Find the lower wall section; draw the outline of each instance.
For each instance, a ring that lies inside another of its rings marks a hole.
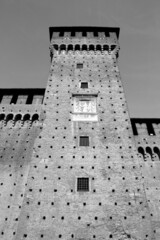
[[[23,202],[24,197],[25,189],[27,185],[28,172],[30,167],[31,156],[33,151],[33,147],[35,139],[40,131],[39,127],[35,126],[30,127],[26,125],[22,128],[13,127],[15,128],[4,127],[1,129],[0,136],[0,207],[0,239],[4,239],[6,240],[11,239],[15,239],[16,232],[20,213]]]
[[[140,164],[142,175],[142,177],[144,181],[144,187],[149,208],[153,227],[155,234],[155,239],[158,240],[160,239],[160,154],[159,156],[160,141],[159,137],[155,136],[149,136],[144,132],[142,132],[140,136],[135,137],[137,147],[138,151]]]
[[[37,138],[41,131],[40,127],[36,124],[31,126],[27,125],[20,127],[14,127],[8,126],[1,128],[0,135],[0,239],[4,240],[33,239],[45,239],[47,240],[54,239],[54,222],[56,221],[56,227],[64,225],[64,231],[55,237],[62,239],[68,230],[68,223],[72,226],[68,234],[69,239],[74,239],[76,235],[82,240],[87,233],[96,239],[96,235],[97,229],[103,229],[102,222],[109,228],[111,232],[106,239],[120,240],[113,237],[112,233],[114,224],[116,229],[123,238],[121,240],[130,239],[130,235],[124,230],[129,227],[126,223],[133,213],[124,209],[123,222],[116,223],[117,215],[115,211],[115,203],[118,210],[123,190],[116,189],[115,184],[116,180],[108,175],[100,169],[96,172],[96,177],[100,171],[108,179],[106,182],[111,194],[117,195],[116,201],[110,200],[107,206],[108,196],[99,195],[99,199],[95,201],[95,196],[93,192],[93,198],[84,197],[82,193],[78,196],[65,190],[67,179],[73,178],[70,172],[74,170],[75,166],[61,159],[58,160],[57,165],[54,164],[46,158],[39,160],[38,153],[42,139],[42,146],[49,144],[51,140],[46,143],[46,138],[41,137]],[[160,142],[158,138],[144,136],[136,138],[137,150],[139,146],[144,149],[144,154],[139,154],[139,161],[142,174],[142,178],[144,181],[144,190],[146,194],[147,202],[146,206],[149,211],[155,236],[154,240],[160,240],[160,160],[157,154],[150,155],[146,150],[148,146],[152,149],[160,147]],[[128,178],[124,191],[132,185],[131,178],[131,174],[126,170],[122,168],[119,174]],[[140,199],[138,194],[134,194],[132,204],[134,205],[138,200],[141,208],[141,203],[145,199]],[[112,166],[110,171],[117,167],[115,165],[112,157],[108,166]],[[134,212],[135,219],[139,220],[140,211],[137,207],[137,213]],[[57,179],[64,178],[64,182],[60,185],[53,180]],[[72,165],[72,170],[65,170],[62,175],[60,173],[66,166],[68,163],[68,168]],[[94,175],[96,169],[95,165],[95,169],[87,168],[88,172]],[[46,151],[47,155],[52,149],[53,155],[53,159],[55,159],[54,145],[50,150]],[[81,160],[79,170],[86,163]],[[86,215],[86,209],[90,209],[91,215]],[[35,161],[31,162],[31,155],[35,155]],[[92,176],[91,181],[96,183],[97,179]],[[85,227],[81,223],[83,219],[87,223]],[[146,240],[151,239],[147,234],[147,228],[146,231]],[[88,153],[84,151],[82,155],[86,155],[88,160]],[[58,195],[59,191],[63,192],[59,199]],[[142,214],[141,222],[145,221]],[[75,189],[72,185],[72,180],[68,183]],[[127,208],[131,205],[125,206],[123,202],[123,207]],[[127,197],[124,202],[129,203]],[[75,232],[74,224],[78,230]],[[49,131],[45,134],[49,137]],[[34,143],[37,149],[33,149]],[[60,208],[60,204],[66,207]],[[148,226],[151,224],[148,219]],[[60,148],[60,158],[62,151]],[[76,216],[77,208],[79,212]],[[38,142],[35,144],[36,138]],[[97,206],[95,211],[95,204]]]

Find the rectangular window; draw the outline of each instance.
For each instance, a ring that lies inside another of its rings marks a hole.
[[[88,82],[82,82],[81,84],[81,88],[88,88]]]
[[[89,146],[89,137],[87,136],[80,136],[80,146]]]
[[[77,63],[77,67],[78,69],[82,69],[83,67],[83,63]]]
[[[78,178],[77,181],[77,191],[89,191],[89,178]]]

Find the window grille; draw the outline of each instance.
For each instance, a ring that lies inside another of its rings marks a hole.
[[[77,191],[89,191],[89,178],[78,178],[77,181]]]
[[[88,88],[88,82],[82,82],[81,84],[81,88]]]
[[[80,146],[89,146],[89,137],[87,136],[80,136]]]
[[[82,69],[83,67],[83,63],[77,63],[77,67],[78,69]]]

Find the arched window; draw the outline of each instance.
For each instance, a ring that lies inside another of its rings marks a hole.
[[[20,121],[22,117],[22,115],[21,114],[17,114],[14,119],[15,122]]]
[[[6,122],[11,121],[9,120],[13,120],[13,114],[8,114],[6,117]]]
[[[0,114],[0,121],[4,120],[5,116],[5,114]]]
[[[53,45],[54,49],[58,51],[59,49],[57,44],[55,44]]]
[[[160,151],[158,147],[154,147],[153,149],[154,153],[156,153],[158,156],[160,160]]]
[[[81,45],[77,44],[75,46],[75,51],[80,51],[80,46]]]
[[[23,118],[23,121],[27,121],[30,120],[30,115],[29,114],[25,114]]]
[[[83,44],[82,47],[82,51],[87,51],[88,49],[87,50],[87,45]]]
[[[103,51],[109,51],[109,46],[107,45],[103,45]]]
[[[96,45],[96,49],[97,51],[101,51],[102,49],[101,45]]]
[[[32,122],[35,121],[39,120],[39,115],[38,114],[34,114],[32,117]]]
[[[60,49],[61,51],[65,50],[66,52],[66,46],[67,45],[64,44],[60,45]]]
[[[94,45],[89,45],[89,51],[94,51],[95,49]]]
[[[74,45],[70,44],[68,46],[68,51],[73,51],[73,46]]]
[[[145,153],[143,148],[142,147],[138,147],[138,153],[140,153],[143,157],[145,160]]]
[[[111,51],[113,51],[116,47],[116,45],[111,45]]]
[[[151,157],[151,159],[153,155],[152,151],[150,147],[146,147],[146,153],[148,153]]]

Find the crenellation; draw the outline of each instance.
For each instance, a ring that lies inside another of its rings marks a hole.
[[[64,38],[69,38],[69,40],[71,36],[71,32],[64,32]]]
[[[112,50],[116,55],[118,57],[119,44],[117,38],[119,34],[119,32],[115,28],[116,34],[115,32],[111,32],[109,31],[114,31],[114,29],[106,28],[105,31],[107,32],[101,31],[102,32],[97,31],[97,35],[95,31],[87,31],[87,32],[82,30],[84,29],[80,27],[78,32],[74,32],[72,28],[69,37],[68,33],[70,32],[56,32],[56,35],[55,33],[53,29],[54,28],[50,28],[50,35],[51,45],[50,43],[51,58],[55,51],[57,52],[66,51],[94,51],[95,55],[97,50],[104,51],[108,51],[110,54]],[[79,44],[76,43],[78,42]]]
[[[79,39],[82,39],[80,38],[84,37],[83,32],[75,32],[75,37]]]
[[[19,95],[17,100],[16,104],[26,104],[27,98],[29,96],[25,95],[27,96],[23,95]],[[3,103],[3,102],[2,101],[2,103]]]
[[[11,102],[12,96],[8,95],[4,96],[3,96],[1,100],[1,103],[4,104],[10,104]]]
[[[34,95],[33,98],[32,104],[42,104],[43,102],[43,96],[41,95]]]
[[[42,104],[43,102],[43,100],[45,89],[0,89],[0,97],[1,95],[0,102],[0,108],[2,104],[12,104],[10,105],[19,104],[38,104],[36,103]],[[36,98],[36,102],[35,100]]]

